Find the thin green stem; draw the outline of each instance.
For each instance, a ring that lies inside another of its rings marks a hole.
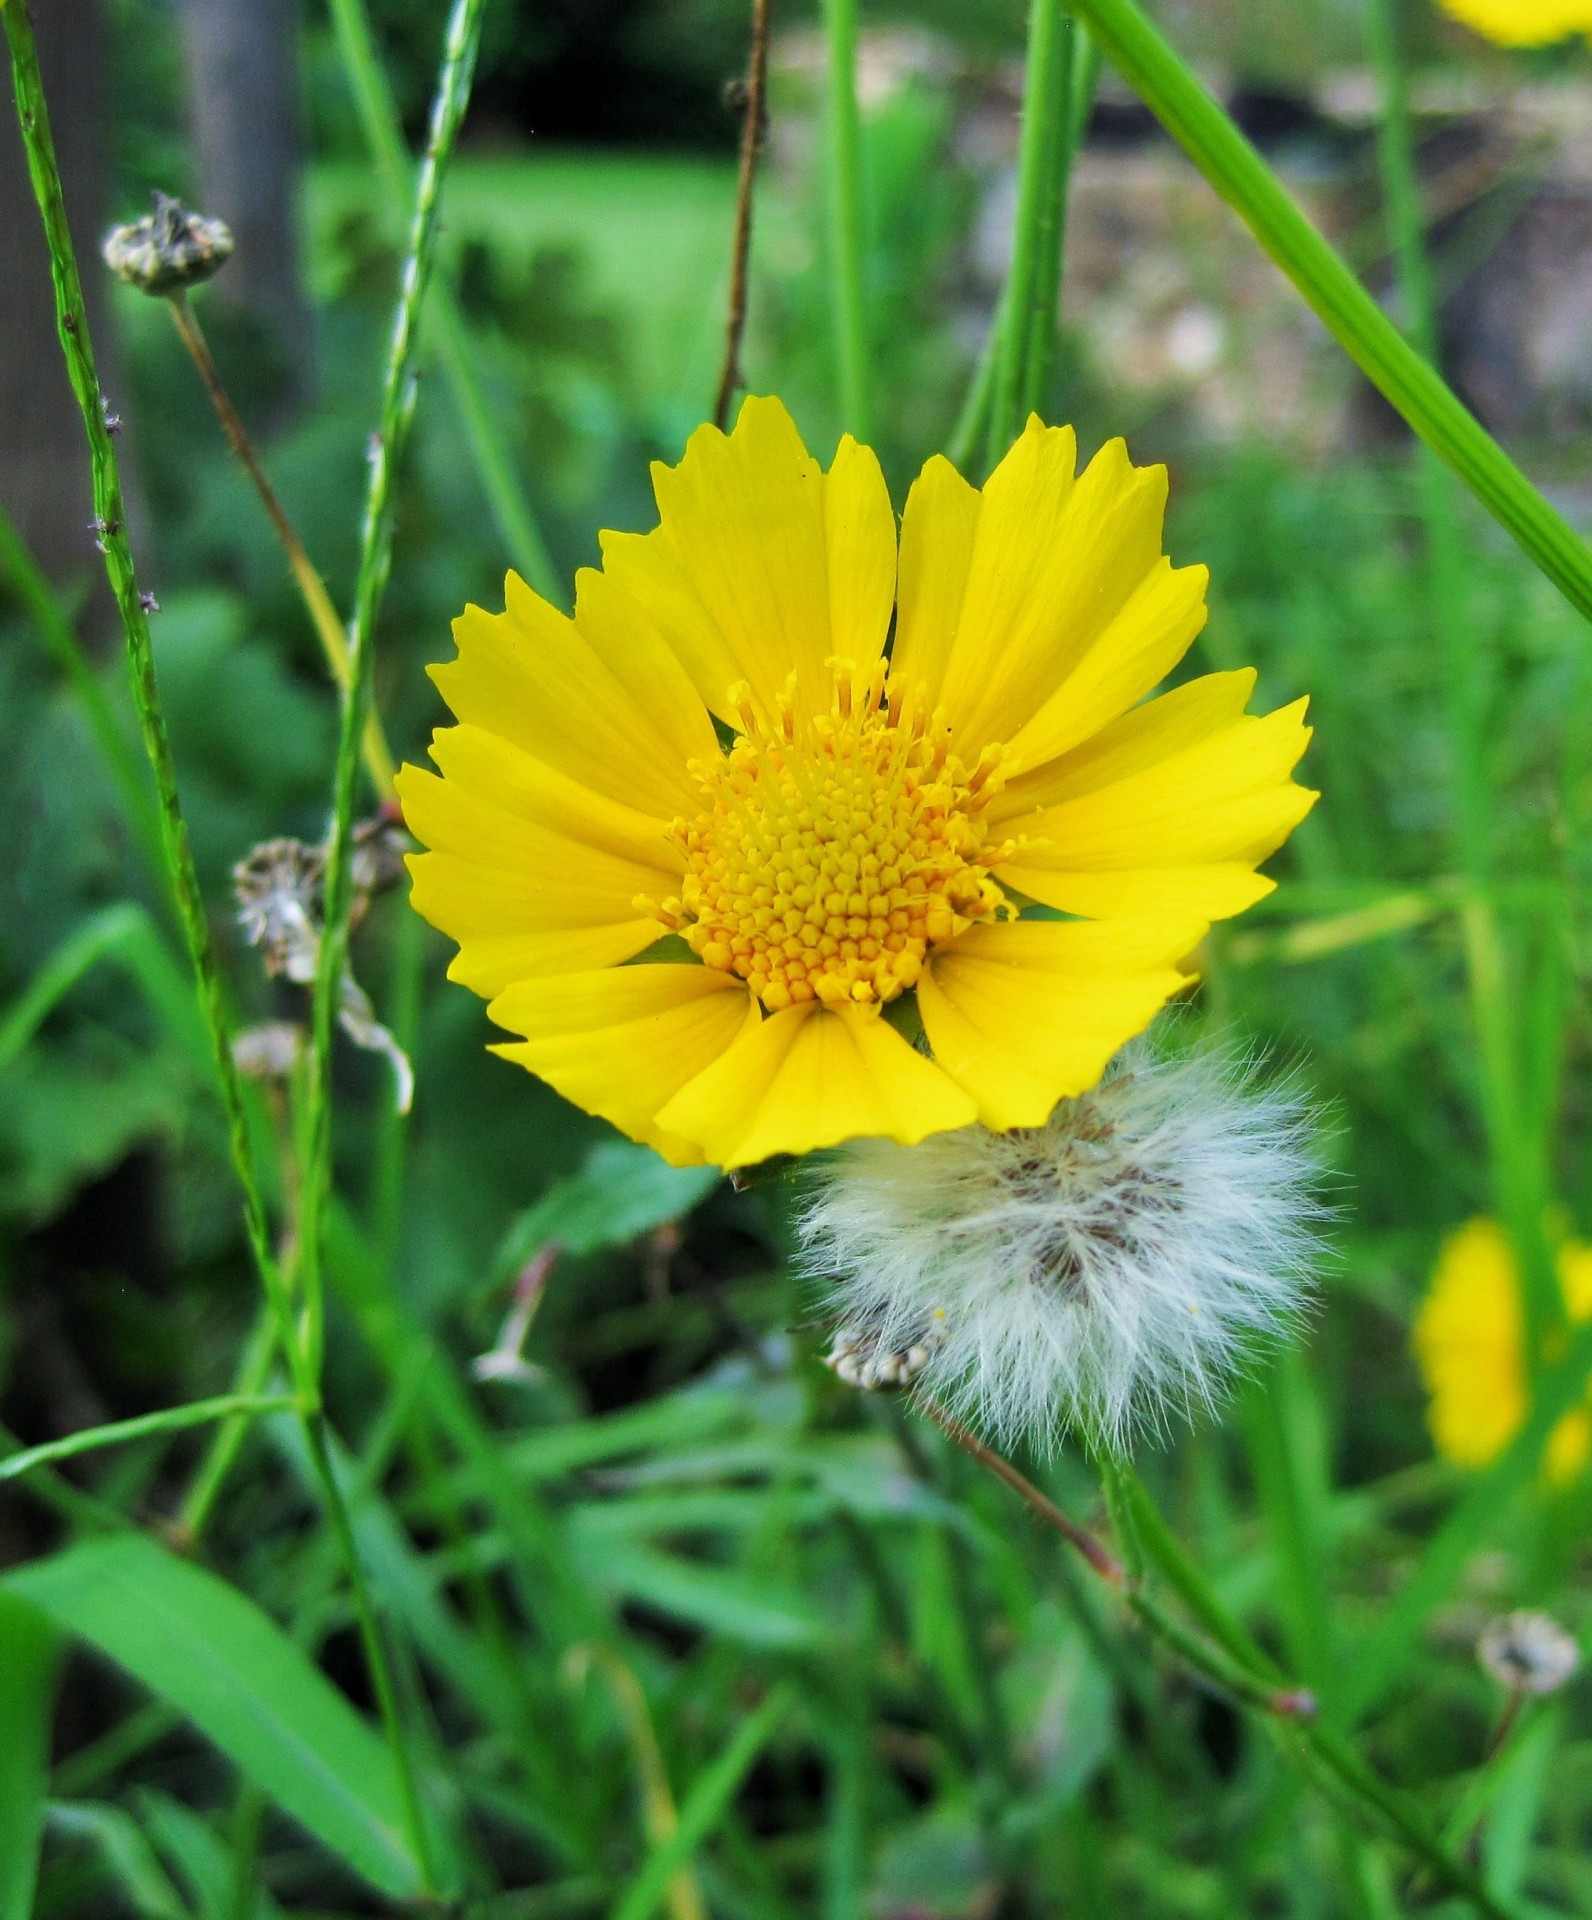
[[[226,1420],[212,1442],[179,1509],[174,1526],[175,1544],[184,1552],[192,1551],[202,1534],[216,1500],[247,1435],[248,1421],[234,1417]],[[278,1346],[277,1331],[273,1316],[267,1311],[259,1314],[236,1372],[236,1394],[247,1397],[259,1393],[270,1373]]]
[[[48,649],[69,683],[122,802],[130,826],[151,872],[160,877],[166,872],[158,813],[145,771],[125,739],[110,700],[55,592],[7,515],[0,506],[0,577],[7,578]]]
[[[1043,417],[1052,389],[1059,333],[1070,190],[1073,166],[1088,128],[1100,66],[1098,51],[1087,35],[1065,22],[1067,44],[1063,66],[1067,81],[1065,112],[1056,124],[1055,146],[1039,233],[1039,264],[1035,282],[1022,403],[1022,414],[1037,413]]]
[[[1058,0],[1031,0],[1030,6],[1012,255],[1007,292],[1002,304],[986,459],[992,468],[1018,434],[1042,379],[1048,386],[1060,285],[1064,206],[1072,136],[1072,62],[1075,31]],[[1044,337],[1043,370],[1033,364],[1034,348]]]
[[[287,1350],[293,1354],[292,1309],[270,1248],[267,1219],[253,1160],[241,1082],[232,1053],[219,973],[179,795],[175,767],[157,681],[146,603],[138,584],[129,542],[116,450],[106,420],[29,13],[24,5],[1,8],[30,177],[45,229],[60,340],[88,442],[98,536],[124,632],[140,730],[157,795],[161,853],[192,966],[226,1119],[230,1152],[242,1192],[246,1231],[257,1271],[283,1326]],[[298,1372],[294,1385],[307,1394],[309,1380]]]
[[[997,359],[1002,332],[1003,295],[980,351],[961,408],[946,440],[945,455],[965,475],[985,440],[994,390]]]
[[[556,604],[563,604],[563,589],[502,432],[500,421],[482,391],[466,326],[450,286],[440,278],[430,294],[430,320],[464,434],[489,505],[512,562],[537,591]],[[393,220],[407,221],[414,198],[413,168],[402,138],[397,110],[379,58],[365,0],[328,0],[340,56],[368,147],[382,181]]]
[[[857,0],[823,0],[827,55],[826,160],[827,225],[840,408],[844,429],[865,442],[870,432],[870,376],[865,289],[865,207],[860,114],[857,91]]]
[[[1017,1469],[921,1395],[916,1402],[959,1446],[1016,1492],[1034,1514],[1079,1549],[1092,1569],[1120,1594],[1140,1623],[1185,1665],[1246,1706],[1262,1713],[1287,1746],[1296,1744],[1376,1824],[1407,1847],[1445,1887],[1469,1901],[1488,1920],[1521,1920],[1518,1910],[1492,1892],[1469,1867],[1449,1853],[1396,1792],[1375,1776],[1343,1738],[1318,1724],[1313,1696],[1285,1679],[1221,1603],[1202,1572],[1182,1550],[1132,1470],[1119,1462],[1108,1462],[1107,1501],[1117,1523],[1123,1562],[1064,1514]],[[1216,1645],[1201,1640],[1163,1607],[1140,1578],[1129,1574],[1140,1550],[1170,1584]]]
[[[79,1454],[233,1418],[253,1419],[261,1414],[292,1409],[299,1404],[293,1395],[235,1393],[90,1428],[13,1454],[0,1461],[0,1481],[12,1479]]]
[[[332,1114],[331,1057],[340,989],[346,966],[352,898],[351,851],[362,739],[371,704],[375,630],[391,564],[396,474],[414,416],[420,315],[434,259],[440,189],[468,105],[483,12],[483,0],[456,0],[448,20],[427,145],[415,187],[414,206],[388,355],[379,425],[373,443],[349,648],[349,680],[344,699],[326,864],[325,915],[314,994],[310,1080],[301,1218],[308,1364],[318,1378],[324,1334],[321,1236],[324,1201],[330,1185]],[[435,1882],[389,1660],[369,1602],[345,1508],[331,1468],[323,1431],[311,1428],[312,1455],[347,1562],[367,1660],[402,1784],[412,1844],[427,1887]]]
[[[1132,0],[1065,0],[1071,14],[1095,36],[1103,52],[1182,146],[1369,379],[1579,611],[1592,617],[1592,550],[1531,483],[1386,316],[1285,190],[1236,126]]]

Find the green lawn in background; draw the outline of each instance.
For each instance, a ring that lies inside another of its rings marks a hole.
[[[486,240],[512,268],[526,266],[540,249],[569,249],[581,260],[585,295],[623,322],[639,394],[666,415],[684,407],[700,417],[711,399],[721,350],[735,184],[734,164],[710,159],[567,151],[543,154],[464,157],[454,167],[446,189],[445,244],[455,250],[469,239]],[[335,268],[335,235],[351,214],[378,210],[378,182],[362,162],[317,166],[310,176],[308,202],[312,283],[319,292]]]

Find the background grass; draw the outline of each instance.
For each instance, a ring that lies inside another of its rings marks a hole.
[[[818,1306],[789,1277],[788,1185],[733,1189],[669,1172],[488,1055],[482,1007],[443,979],[447,950],[391,896],[357,930],[355,968],[414,1055],[420,1093],[400,1129],[381,1062],[340,1053],[326,1386],[339,1480],[389,1643],[442,1876],[470,1914],[862,1915],[1374,1916],[1460,1909],[1296,1760],[1293,1740],[1172,1669],[1011,1498],[895,1402],[849,1395],[819,1365]],[[1588,1487],[1472,1481],[1432,1458],[1407,1332],[1442,1234],[1502,1201],[1501,1157],[1526,1167],[1562,1231],[1590,1232],[1585,991],[1592,698],[1584,624],[1467,502],[1458,632],[1443,633],[1409,447],[1310,457],[1281,440],[1213,444],[1179,410],[1113,394],[1074,328],[1053,399],[1096,445],[1132,406],[1135,456],[1173,464],[1172,554],[1211,564],[1213,617],[1189,670],[1259,664],[1261,705],[1312,695],[1321,804],[1275,863],[1279,893],[1212,941],[1193,1019],[1292,1066],[1333,1115],[1334,1258],[1308,1339],[1261,1364],[1224,1417],[1145,1442],[1139,1469],[1217,1593],[1517,1913],[1591,1909],[1592,1727],[1583,1686],[1523,1713],[1494,1753],[1502,1698],[1473,1657],[1480,1628],[1520,1604],[1586,1630]],[[219,1916],[380,1912],[414,1892],[344,1579],[316,1511],[313,1465],[291,1418],[254,1423],[194,1554],[160,1550],[205,1454],[205,1432],[145,1439],[0,1489],[0,1916]],[[3,610],[0,785],[13,855],[0,864],[0,1412],[24,1442],[228,1391],[257,1313],[218,1114],[162,897],[75,693],[21,602]],[[716,153],[501,151],[467,153],[446,189],[444,246],[483,383],[563,575],[594,559],[597,527],[648,525],[647,458],[673,456],[712,398],[727,261],[732,164]],[[123,297],[161,683],[228,990],[246,1017],[306,1018],[299,990],[267,983],[228,923],[227,868],[262,838],[323,831],[336,719],[310,628],[163,314]],[[896,491],[948,432],[971,367],[969,234],[981,197],[954,91],[922,82],[867,118],[869,343],[880,438]],[[308,235],[322,373],[315,407],[271,443],[271,473],[345,608],[398,257],[324,42],[315,39]],[[413,758],[443,715],[423,674],[463,601],[495,596],[505,559],[441,379],[428,371],[401,499],[376,691],[394,745]],[[793,93],[779,107],[794,142],[760,199],[751,382],[786,394],[825,451],[838,425],[811,106]],[[1490,1006],[1509,1101],[1478,1047],[1476,884],[1457,851],[1456,789],[1486,792],[1486,900],[1503,974]],[[520,1380],[473,1380],[527,1259],[562,1245]],[[160,91],[126,119],[126,193],[180,140]],[[1456,649],[1478,672],[1473,762],[1456,767],[1443,683]],[[288,1106],[263,1097],[252,1116],[275,1206],[291,1191]],[[1030,1468],[1070,1513],[1092,1513],[1095,1476],[1069,1447]],[[410,82],[410,24],[385,16],[401,104],[424,100],[434,45]],[[1231,44],[1227,13],[1179,10],[1183,45]],[[128,5],[126,59],[154,63],[155,12]],[[217,349],[246,403],[260,370],[219,325]],[[91,672],[132,737],[121,666],[103,656]],[[1524,456],[1574,477],[1587,449],[1574,438]]]

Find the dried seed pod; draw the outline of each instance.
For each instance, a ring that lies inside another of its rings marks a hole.
[[[209,279],[226,263],[235,248],[231,230],[222,220],[205,217],[157,190],[153,213],[113,229],[103,242],[102,253],[107,265],[122,281],[152,295],[165,296]]]

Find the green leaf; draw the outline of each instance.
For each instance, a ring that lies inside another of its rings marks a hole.
[[[48,1774],[49,1744],[55,1679],[54,1634],[44,1616],[17,1599],[0,1592],[0,1920],[30,1920],[37,1877]]]
[[[684,1215],[711,1191],[720,1178],[716,1168],[673,1168],[649,1148],[625,1142],[609,1142],[594,1148],[581,1172],[555,1183],[536,1204],[519,1216],[506,1236],[495,1265],[499,1281],[510,1276],[540,1250],[555,1243],[565,1253],[579,1255],[619,1246]]]
[[[236,1862],[232,1851],[203,1819],[164,1793],[149,1790],[138,1794],[138,1803],[145,1827],[187,1886],[203,1920],[236,1920],[235,1892]],[[252,1888],[247,1910],[250,1920],[281,1920],[281,1910],[264,1888]]]
[[[378,1737],[275,1623],[249,1601],[209,1573],[172,1556],[141,1535],[126,1534],[90,1541],[6,1574],[0,1588],[32,1605],[121,1665],[147,1688],[180,1710],[277,1804],[377,1889],[399,1898],[418,1889],[418,1868],[403,1838],[402,1806],[392,1757]]]

